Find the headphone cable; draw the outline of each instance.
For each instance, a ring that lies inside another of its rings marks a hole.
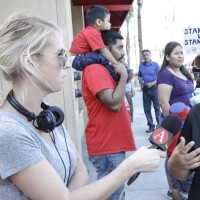
[[[62,162],[64,169],[65,173],[64,178],[64,184],[66,180],[66,168],[63,160],[60,154],[60,152],[59,152],[55,143],[55,136],[53,131],[51,132],[49,132],[50,137],[58,154]],[[52,132],[52,136],[51,134]],[[68,182],[67,183],[68,185]]]
[[[65,142],[68,155],[69,161],[69,171],[68,176],[67,185],[68,185],[70,177],[71,167],[71,158],[69,152],[69,151],[67,143],[66,135],[62,124],[61,126],[63,131]]]

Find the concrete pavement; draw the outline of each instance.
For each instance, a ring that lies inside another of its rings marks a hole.
[[[134,182],[129,186],[125,185],[126,196],[126,200],[163,200],[168,199],[166,196],[168,188],[168,186],[164,168],[164,160],[163,158],[160,164],[160,165],[156,171],[157,172],[151,173],[141,173],[135,182]],[[133,98],[134,110],[134,121],[132,124],[132,128],[137,148],[138,148],[144,145],[146,146],[150,146],[150,143],[148,139],[150,135],[150,133],[146,133],[145,131],[148,127],[147,128],[146,120],[143,109],[142,100],[142,93],[139,87],[135,87],[135,97]],[[91,182],[95,180],[96,180],[96,173],[93,167],[89,161],[88,158],[87,151],[85,143],[85,138],[82,139],[83,153],[83,160],[87,167],[89,173],[90,179]],[[128,151],[127,156],[128,156],[132,153]],[[154,115],[154,111],[152,107],[152,112]],[[154,117],[154,122],[155,120],[155,115]]]

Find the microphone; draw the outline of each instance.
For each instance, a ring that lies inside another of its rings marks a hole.
[[[184,123],[184,122],[190,110],[190,106],[189,108],[185,103],[181,102],[176,102],[171,105],[169,110],[169,114],[174,114],[180,117],[182,121],[182,128]],[[174,137],[171,143],[168,145],[167,152],[168,157],[170,157],[176,146],[178,142],[180,135],[181,131],[179,131]]]
[[[174,114],[170,114],[166,116],[161,123],[161,125],[157,127],[149,138],[150,143],[151,141],[152,146],[148,148],[159,149],[163,151],[167,148],[166,147],[167,143],[171,140],[176,133],[181,129],[182,125],[182,121],[180,117]],[[127,185],[130,185],[132,182],[136,180],[140,173],[137,173],[134,175],[128,180]]]

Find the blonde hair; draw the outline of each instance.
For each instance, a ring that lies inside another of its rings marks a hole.
[[[62,36],[60,29],[56,26],[54,24],[50,23],[43,19],[21,13],[15,13],[6,20],[0,27],[0,69],[7,80],[12,81],[17,79],[21,79],[25,76],[28,76],[22,62],[21,57],[25,52],[28,56],[31,61],[31,56],[40,52],[48,45],[48,41],[49,37],[56,33],[60,33]],[[39,71],[35,70],[34,73],[35,76],[42,81],[45,82],[45,81]]]

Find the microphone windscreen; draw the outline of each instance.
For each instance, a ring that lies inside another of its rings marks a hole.
[[[174,114],[170,114],[165,117],[164,118],[160,125],[160,126],[168,131],[174,135],[178,133],[178,132],[181,128],[182,126],[182,122],[181,118]]]
[[[169,114],[174,114],[180,117],[182,121],[186,121],[185,120],[189,112],[190,108],[185,104],[181,102],[175,102],[177,103],[173,103],[170,107],[169,112]]]

